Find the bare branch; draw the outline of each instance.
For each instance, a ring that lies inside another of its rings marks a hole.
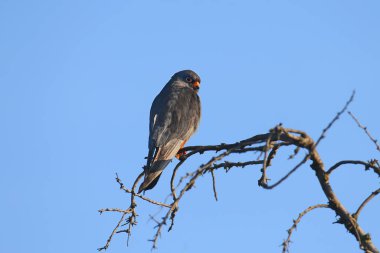
[[[226,156],[230,154],[230,151],[226,151],[220,155],[216,157],[211,158],[209,162],[199,167],[189,181],[183,188],[180,192],[179,197],[174,197],[173,195],[174,200],[171,206],[170,210],[167,211],[166,215],[162,218],[162,222],[159,223],[156,227],[157,229],[153,239],[149,240],[153,242],[153,244],[152,248],[155,249],[157,246],[157,242],[159,237],[160,237],[163,226],[167,225],[167,221],[170,216],[171,222],[171,224],[168,230],[169,231],[171,230],[174,224],[174,220],[176,213],[178,210],[178,204],[179,202],[182,198],[185,193],[193,187],[197,178],[204,173],[204,171],[208,169],[216,162],[222,159]],[[176,168],[173,172],[173,174],[176,173]],[[170,184],[173,185],[173,183]]]
[[[352,215],[356,220],[358,219],[359,215],[362,210],[374,197],[380,193],[380,188],[370,194],[363,202],[359,207],[357,211]]]
[[[291,175],[297,170],[305,163],[309,160],[310,156],[308,155],[307,154],[301,162],[300,162],[291,170],[284,176],[282,178],[272,185],[267,185],[269,184],[263,185],[259,185],[265,189],[269,190],[273,189],[279,185],[283,182]]]
[[[373,137],[368,130],[366,126],[363,126],[357,118],[349,111],[348,112],[348,113],[353,119],[361,129],[363,129],[366,134],[375,145],[377,150],[380,152],[380,145],[378,144],[378,140]]]
[[[347,109],[349,105],[353,100],[355,95],[355,91],[354,89],[350,98],[346,103],[342,110],[338,112],[336,116],[333,119],[327,126],[328,127],[324,128],[321,135],[318,139],[315,145],[315,146],[319,146],[318,145],[323,138],[325,138],[327,132],[340,117]]]
[[[287,238],[282,244],[283,247],[282,252],[285,253],[289,251],[289,246],[291,242],[291,237],[293,232],[297,227],[297,226],[301,221],[303,217],[304,216],[311,211],[318,208],[328,208],[330,207],[326,204],[316,204],[318,205],[311,206],[306,209],[302,212],[301,212],[296,220],[293,220],[293,223],[291,227],[287,230],[288,236]]]
[[[98,248],[98,251],[106,250],[109,247],[110,243],[111,242],[113,237],[117,231],[123,221],[125,216],[126,216],[127,213],[123,213],[119,221],[116,226],[113,230],[106,242],[105,246],[104,246],[100,248]]]
[[[133,226],[137,224],[136,218],[137,214],[135,210],[136,206],[135,197],[136,196],[135,191],[137,184],[144,174],[144,172],[142,172],[135,180],[131,190],[125,189],[124,185],[118,176],[117,172],[116,175],[116,180],[119,184],[121,189],[131,194],[131,203],[129,208],[125,210],[117,209],[109,209],[111,208],[103,209],[99,210],[100,213],[107,212],[119,212],[123,213],[121,218],[113,230],[111,234],[107,240],[106,245],[100,248],[98,248],[98,251],[106,250],[108,248],[113,237],[117,232],[123,221],[126,214],[131,213],[126,222],[127,225],[128,223],[128,228],[127,230],[123,230],[122,232],[126,232],[128,234],[127,245],[128,245],[131,234],[132,225]],[[152,201],[148,201],[149,200],[145,198],[141,198],[143,199],[149,202],[154,204],[158,204],[160,202]],[[162,206],[164,205],[159,204]]]
[[[150,199],[140,194],[136,193],[134,193],[134,197],[135,196],[146,201],[150,203],[164,207],[170,208],[170,205]],[[131,194],[132,192],[133,191],[129,189],[125,187],[125,186],[122,182],[120,178],[119,178],[117,174],[116,175],[116,180],[119,184],[121,189],[127,193]],[[142,175],[144,174],[139,174]]]
[[[356,238],[359,243],[361,249],[367,252],[379,252],[375,246],[372,241],[360,226],[357,222],[350,214],[335,194],[330,184],[328,175],[324,169],[324,165],[319,155],[316,150],[314,145],[310,145],[311,148],[309,149],[311,157],[312,162],[311,167],[315,172],[322,189],[327,198],[329,202],[329,207],[334,210],[336,214],[339,218],[337,223],[343,224],[348,231]]]
[[[152,241],[152,248],[156,248],[164,226],[169,225],[168,232],[173,228],[176,215],[179,209],[180,202],[185,194],[192,189],[199,177],[209,172],[212,178],[214,197],[218,200],[214,170],[223,168],[228,172],[231,168],[258,165],[262,165],[259,185],[265,189],[273,189],[283,182],[309,160],[322,190],[328,201],[328,205],[324,204],[312,206],[301,213],[288,232],[288,237],[283,244],[283,253],[288,250],[292,232],[305,214],[317,208],[328,208],[334,211],[338,218],[336,223],[342,224],[356,239],[361,249],[366,252],[379,252],[373,243],[369,235],[360,226],[357,221],[358,216],[367,203],[379,193],[380,189],[372,193],[361,205],[353,215],[348,211],[336,195],[329,181],[330,174],[343,165],[351,164],[362,165],[366,170],[371,169],[380,177],[380,166],[378,161],[374,159],[367,162],[355,160],[346,160],[338,162],[326,171],[325,166],[316,148],[328,131],[345,111],[353,100],[355,93],[354,91],[350,98],[343,107],[326,127],[316,142],[303,131],[284,127],[280,124],[264,134],[259,134],[235,143],[214,145],[186,147],[179,152],[189,151],[181,156],[172,173],[170,184],[172,203],[168,204],[148,198],[135,192],[137,184],[144,175],[143,171],[136,179],[130,189],[126,188],[117,174],[116,180],[122,190],[130,195],[130,205],[128,209],[110,208],[102,209],[98,212],[115,212],[121,214],[121,218],[109,237],[105,246],[98,250],[104,250],[108,248],[113,236],[117,233],[128,233],[128,242],[131,235],[132,227],[137,224],[136,197],[152,204],[167,208],[163,217],[159,221],[151,217],[156,223],[154,235]],[[294,149],[294,153],[288,158],[292,159],[301,149],[306,151],[305,157],[284,176],[274,184],[269,185],[268,170],[272,165],[272,161],[277,158],[277,154],[280,149],[291,145]],[[207,163],[199,166],[195,171],[183,172],[183,175],[179,175],[181,166],[191,157],[196,154],[203,154],[207,152],[221,152],[217,156],[209,158]],[[256,156],[256,152],[261,152],[264,156],[263,160],[259,160],[230,162],[224,160],[232,154],[247,154]],[[126,230],[118,230],[121,225],[129,225]],[[128,213],[129,217],[125,219]],[[125,220],[125,224],[121,223]]]
[[[97,211],[101,214],[104,212],[113,212],[126,213],[130,213],[131,211],[131,209],[129,208],[125,210],[124,210],[117,208],[104,208],[106,209],[101,209]]]
[[[300,151],[300,147],[296,147],[294,150],[292,155],[290,155],[288,159],[290,160],[294,158],[299,152]]]
[[[216,188],[216,183],[215,179],[214,170],[212,169],[211,168],[210,172],[212,176],[213,189],[214,195],[215,200],[218,201],[218,198]]]
[[[176,201],[177,197],[174,185],[174,181],[178,170],[183,163],[185,162],[188,157],[184,157],[186,155],[183,155],[183,158],[181,157],[182,159],[176,166],[173,171],[171,179],[171,190],[173,198],[173,201]],[[178,183],[178,187],[179,186],[183,179],[181,178],[180,182]]]
[[[261,170],[262,174],[262,176],[258,181],[258,185],[263,187],[267,186],[268,180],[266,172],[267,166],[271,165],[270,164],[270,158],[268,158],[268,151],[269,151],[271,147],[270,146],[273,135],[273,128],[270,132],[270,134],[267,139],[266,142],[264,153],[264,159],[263,166]],[[272,156],[274,156],[273,154]]]
[[[182,157],[188,157],[197,153],[202,154],[207,151],[216,151],[216,152],[224,150],[232,150],[233,148],[234,152],[236,152],[248,146],[258,143],[263,143],[263,140],[266,140],[270,134],[270,133],[266,134],[260,134],[241,141],[231,144],[227,144],[223,143],[219,145],[196,146],[189,146],[182,149],[178,152],[188,151],[192,151]]]
[[[162,218],[162,222],[160,222],[154,227],[157,228],[156,232],[153,239],[149,240],[150,241],[153,243],[152,248],[152,249],[156,249],[157,248],[157,244],[158,240],[161,235],[161,231],[164,225],[166,225],[166,222],[169,217],[169,216],[171,213],[172,212],[167,212],[167,214]]]
[[[255,161],[239,162],[232,162],[226,161],[222,163],[216,164],[212,167],[212,171],[213,170],[220,168],[224,168],[226,171],[227,173],[231,168],[235,167],[239,167],[243,168],[250,165],[254,165],[263,164],[263,160],[258,160],[260,161],[253,160]]]
[[[358,160],[344,160],[337,163],[330,168],[326,173],[328,175],[329,175],[338,168],[343,165],[351,164],[356,165],[363,165],[365,168],[365,170],[373,169],[373,170],[380,178],[380,169],[377,164],[377,160],[373,159],[368,162],[366,162]]]

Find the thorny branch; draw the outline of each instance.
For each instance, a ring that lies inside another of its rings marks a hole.
[[[341,111],[339,111],[335,117],[333,119],[327,126],[327,127],[323,129],[322,133],[318,139],[315,145],[316,148],[321,141],[321,140],[325,138],[327,132],[332,126],[340,117],[348,108],[348,107],[353,100],[355,95],[355,91],[354,90],[351,96],[344,106]]]
[[[361,129],[363,129],[366,134],[375,145],[377,150],[380,152],[380,145],[378,144],[378,140],[375,139],[370,133],[367,128],[368,127],[363,126],[357,118],[349,111],[348,112],[348,113],[353,119]]]
[[[369,170],[372,169],[380,178],[380,167],[378,161],[375,159],[369,160],[371,161],[366,162],[358,160],[344,160],[337,163],[330,168],[326,173],[328,175],[329,175],[338,168],[343,165],[351,164],[356,165],[363,165],[365,170]]]
[[[303,217],[304,216],[311,211],[318,208],[328,208],[330,207],[326,204],[316,204],[318,205],[311,206],[306,209],[302,212],[301,212],[296,220],[293,220],[293,224],[290,229],[287,230],[288,236],[286,240],[284,240],[283,245],[282,243],[283,248],[282,252],[285,253],[289,251],[289,245],[291,242],[291,237],[293,232],[297,227],[297,226],[301,221],[301,220]]]
[[[357,211],[352,215],[355,219],[358,219],[358,217],[360,213],[363,209],[374,197],[380,193],[380,188],[376,190],[369,195],[363,202],[359,207]]]
[[[336,223],[342,224],[354,237],[363,251],[377,253],[379,252],[373,243],[370,235],[363,230],[357,220],[362,209],[379,193],[380,189],[375,191],[365,199],[355,213],[351,214],[337,197],[330,183],[329,178],[334,171],[344,165],[359,165],[364,166],[365,170],[372,170],[380,177],[380,169],[379,162],[374,159],[368,161],[350,160],[339,161],[326,171],[325,166],[316,148],[327,132],[345,111],[353,100],[355,92],[352,96],[322,132],[316,143],[315,141],[303,131],[284,127],[280,124],[273,128],[268,133],[256,135],[236,143],[201,146],[192,146],[184,148],[180,152],[187,151],[187,154],[183,155],[173,170],[170,184],[170,188],[172,200],[170,204],[151,199],[135,192],[135,188],[142,177],[143,172],[137,177],[131,189],[126,188],[120,178],[116,175],[116,180],[121,190],[130,195],[130,206],[126,209],[110,208],[98,210],[100,213],[107,212],[121,213],[121,218],[113,230],[104,247],[98,249],[99,251],[108,249],[113,237],[116,233],[127,233],[129,240],[133,226],[137,225],[136,197],[151,204],[167,209],[165,214],[160,220],[150,217],[156,223],[154,236],[151,240],[152,248],[156,248],[164,226],[168,226],[168,232],[173,228],[176,215],[179,209],[179,205],[184,195],[192,189],[199,177],[207,173],[211,173],[214,196],[217,201],[216,180],[214,172],[222,168],[227,172],[234,168],[252,166],[261,166],[261,177],[258,182],[260,187],[269,190],[281,184],[303,165],[310,161],[310,168],[315,171],[316,177],[326,198],[326,204],[311,206],[301,213],[288,232],[288,237],[283,243],[283,252],[288,251],[291,236],[293,231],[306,213],[317,208],[327,208],[333,211],[337,217]],[[294,158],[302,149],[306,151],[304,158],[279,180],[272,185],[268,185],[267,171],[276,157],[278,150],[288,146],[294,146],[294,152],[288,159]],[[208,162],[200,166],[192,172],[186,172],[181,176],[177,176],[181,167],[188,159],[197,154],[201,155],[210,152],[220,152],[217,156],[209,158]],[[263,160],[256,160],[232,162],[224,160],[232,154],[251,154],[259,151],[264,154]],[[128,225],[127,229],[122,230],[120,227]]]

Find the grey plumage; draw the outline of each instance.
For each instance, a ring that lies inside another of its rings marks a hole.
[[[149,140],[148,146],[149,150],[147,161],[144,171],[145,173],[144,182],[140,185],[139,192],[151,189],[155,186],[163,170],[171,161],[186,142],[196,130],[200,121],[201,111],[200,99],[197,93],[199,88],[200,80],[199,76],[194,72],[190,70],[186,70],[175,73],[172,77],[153,101],[150,113]]]

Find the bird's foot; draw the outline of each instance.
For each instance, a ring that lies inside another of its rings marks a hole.
[[[180,151],[176,154],[176,158],[180,160],[181,160],[182,157],[188,153],[185,151]]]

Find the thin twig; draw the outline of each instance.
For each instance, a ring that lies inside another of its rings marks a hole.
[[[323,129],[322,133],[315,144],[315,147],[318,146],[318,145],[323,138],[325,138],[327,132],[340,117],[347,109],[349,105],[353,100],[355,95],[355,89],[352,93],[351,97],[349,99],[346,103],[342,110],[338,112],[336,116],[330,121],[326,128]]]
[[[189,172],[187,173],[183,176],[182,176],[178,182],[176,187],[174,188],[177,189],[178,189],[185,180],[186,179],[193,176],[195,173],[196,172],[189,173]],[[172,195],[171,193],[170,195]]]
[[[377,150],[380,152],[380,145],[378,144],[378,140],[373,137],[368,130],[366,126],[363,126],[357,118],[349,111],[348,112],[348,113],[353,119],[361,129],[363,129],[366,134],[375,145]]]
[[[142,195],[143,194],[134,193],[134,197],[135,196],[146,201],[150,203],[164,207],[170,208],[170,205],[150,199]],[[129,189],[125,187],[125,186],[122,182],[120,178],[119,178],[117,174],[116,175],[116,180],[119,184],[120,185],[120,189],[124,190],[127,193],[131,194],[132,192],[133,191]]]
[[[132,227],[137,224],[137,214],[135,210],[135,209],[137,205],[135,201],[135,197],[136,195],[135,190],[140,179],[144,176],[144,172],[141,172],[134,182],[131,191],[131,202],[130,207],[132,210],[131,214],[128,218],[127,224],[128,222],[127,237],[127,246],[129,245],[129,241],[131,236]],[[117,177],[118,179],[118,174]]]
[[[98,248],[98,251],[106,250],[108,248],[113,237],[116,233],[118,229],[123,221],[125,216],[126,216],[127,213],[123,213],[119,221],[108,238],[106,243],[104,247]]]
[[[296,156],[299,152],[300,151],[300,147],[296,147],[293,152],[294,153],[290,155],[288,159],[290,160],[296,157]]]
[[[291,170],[284,176],[279,180],[275,183],[271,185],[265,184],[267,185],[261,185],[264,189],[269,190],[273,189],[279,185],[283,182],[291,175],[296,171],[305,163],[310,159],[310,155],[306,155],[302,161],[301,161]]]
[[[210,172],[212,176],[213,189],[215,200],[218,201],[218,198],[216,188],[216,182],[214,172],[213,168],[212,170],[211,168]]]
[[[158,248],[157,247],[157,242],[159,237],[160,237],[162,229],[164,225],[167,225],[167,221],[170,216],[171,223],[168,230],[169,231],[173,228],[174,222],[174,218],[178,210],[178,204],[179,202],[187,191],[191,189],[195,183],[196,179],[204,173],[204,171],[209,170],[215,162],[216,162],[222,159],[227,156],[231,153],[232,149],[226,151],[219,155],[210,159],[206,164],[199,167],[195,172],[191,178],[187,183],[182,189],[171,205],[171,208],[167,211],[166,215],[162,218],[162,222],[159,223],[156,227],[157,229],[153,239],[149,240],[153,243],[152,249]]]
[[[113,212],[126,213],[130,213],[132,210],[129,208],[125,210],[117,208],[104,208],[106,209],[101,209],[97,211],[101,214],[104,212]]]
[[[240,162],[232,162],[226,161],[222,163],[216,164],[212,167],[213,171],[214,169],[223,168],[228,172],[231,168],[235,167],[239,167],[243,168],[250,165],[254,165],[263,164],[263,160],[258,160],[260,161],[252,160],[254,161]]]
[[[266,140],[270,134],[270,133],[266,134],[260,134],[238,142],[230,144],[227,144],[223,143],[218,145],[196,146],[189,146],[182,149],[178,152],[188,151],[192,151],[182,157],[188,157],[196,153],[202,154],[207,151],[216,151],[216,152],[224,150],[235,150],[232,152],[235,152],[246,147],[247,146],[252,145],[258,143],[262,143],[262,140]]]
[[[266,142],[264,153],[263,166],[261,170],[262,174],[261,178],[258,181],[258,185],[262,187],[263,187],[267,186],[268,180],[271,180],[267,178],[266,171],[268,164],[268,152],[270,149],[271,148],[270,145],[273,134],[273,129],[272,129],[270,134],[267,139]]]
[[[183,157],[181,161],[176,165],[173,171],[170,183],[172,196],[173,197],[173,201],[176,201],[177,197],[176,190],[175,192],[176,188],[174,185],[175,178],[178,170],[183,163],[185,162],[188,157]],[[181,180],[178,184],[178,187],[181,182]]]
[[[362,210],[374,197],[380,193],[380,188],[370,194],[363,202],[359,207],[357,211],[353,214],[353,217],[356,219],[358,219],[359,215]]]
[[[371,160],[368,162],[366,162],[358,160],[344,160],[342,161],[341,161],[332,166],[326,173],[328,175],[329,175],[338,168],[343,165],[351,164],[356,165],[362,165],[366,168],[364,169],[367,170],[370,168],[373,169],[375,173],[379,176],[380,176],[380,168],[377,166],[376,165],[377,160]]]
[[[311,211],[318,208],[328,208],[330,207],[326,204],[316,204],[318,205],[311,206],[306,209],[302,212],[301,212],[296,220],[293,220],[293,223],[291,227],[287,230],[288,236],[286,240],[282,243],[283,248],[282,251],[284,253],[289,252],[289,245],[291,241],[291,237],[293,232],[297,227],[298,223],[299,224],[303,217],[305,215]]]
[[[162,222],[160,222],[154,227],[157,228],[156,232],[153,239],[149,240],[150,241],[154,244],[152,244],[152,249],[156,249],[157,247],[157,243],[158,239],[161,235],[161,231],[164,225],[166,225],[166,222],[169,217],[169,216],[171,213],[172,212],[167,212],[165,216],[162,218]]]

